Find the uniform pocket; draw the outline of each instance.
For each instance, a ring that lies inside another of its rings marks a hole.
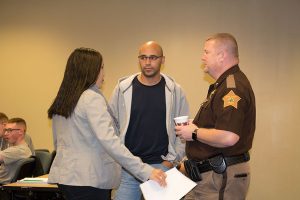
[[[246,173],[242,173],[238,174],[235,174],[234,177],[237,178],[244,178],[248,176],[248,174]]]

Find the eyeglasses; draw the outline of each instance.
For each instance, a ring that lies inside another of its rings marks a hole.
[[[139,59],[143,61],[147,61],[145,60],[149,59],[149,61],[154,61],[164,56],[149,55],[151,56],[141,55],[137,57],[139,58]]]
[[[8,133],[9,134],[13,132],[11,131],[22,130],[20,129],[15,129],[7,128],[9,129],[4,129],[4,133]]]

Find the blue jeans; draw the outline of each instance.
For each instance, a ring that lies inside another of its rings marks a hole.
[[[141,200],[141,198],[142,194],[139,186],[142,182],[137,179],[133,176],[123,169],[122,168],[121,178],[121,182],[119,187],[116,192],[116,196],[114,200]],[[154,168],[158,168],[164,170],[162,171],[166,171],[170,169],[161,164],[151,164]]]

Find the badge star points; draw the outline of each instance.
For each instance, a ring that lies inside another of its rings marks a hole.
[[[242,99],[232,91],[234,90],[230,90],[230,92],[222,98],[224,102],[224,108],[228,106],[232,106],[236,108],[237,110],[238,105],[238,101]]]

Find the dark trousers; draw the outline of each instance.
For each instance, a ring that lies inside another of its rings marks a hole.
[[[0,200],[8,200],[12,199],[10,198],[10,194],[6,191],[4,191],[1,187],[0,190]]]
[[[109,189],[101,189],[88,186],[74,186],[58,184],[58,186],[62,193],[66,199],[67,200],[110,200],[110,196],[111,190]]]

